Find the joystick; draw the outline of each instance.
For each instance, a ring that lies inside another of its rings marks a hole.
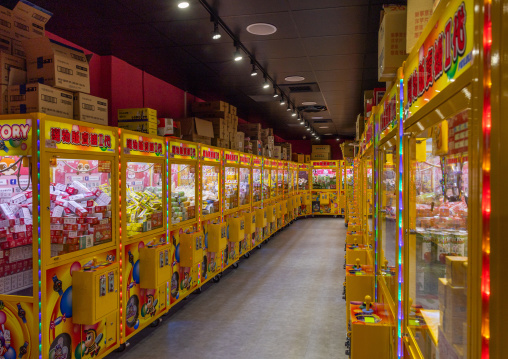
[[[363,313],[366,314],[372,314],[373,312],[372,308],[371,307],[371,296],[367,295],[365,297],[365,308],[363,309]]]
[[[383,269],[386,271],[388,268],[388,260],[386,259],[385,258],[384,263]]]
[[[357,269],[361,269],[360,260],[359,258],[356,258],[356,263],[354,268]]]

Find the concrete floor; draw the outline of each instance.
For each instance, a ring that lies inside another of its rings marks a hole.
[[[343,219],[327,218],[300,219],[274,237],[260,249],[252,252],[250,258],[241,260],[238,269],[228,270],[219,283],[205,286],[203,293],[191,295],[177,311],[172,310],[157,328],[147,328],[131,339],[129,347],[122,353],[112,353],[107,359],[172,358],[182,359],[191,358],[243,358],[310,358],[346,358],[344,345],[346,329],[345,316],[345,302],[342,298],[342,286],[344,279],[344,244],[346,232]]]

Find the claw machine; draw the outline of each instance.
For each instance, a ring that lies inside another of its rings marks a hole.
[[[298,216],[306,216],[311,214],[312,210],[312,199],[310,191],[310,187],[309,178],[310,168],[308,164],[298,164],[298,189],[299,201]]]
[[[263,240],[264,227],[267,227],[267,222],[266,209],[264,205],[269,197],[270,187],[270,176],[267,170],[263,168],[263,157],[252,155],[252,186],[253,190],[252,199],[252,210],[255,215],[256,226],[254,236],[253,234],[251,247],[253,248],[256,244],[258,247]]]
[[[201,194],[201,216],[200,221],[202,230],[204,235],[206,254],[206,262],[204,254],[203,258],[202,277],[203,277],[202,284],[212,279],[218,280],[218,276],[223,269],[224,265],[223,261],[225,248],[222,235],[225,235],[225,231],[222,218],[221,204],[222,194],[222,168],[221,164],[222,158],[222,149],[201,144],[199,147],[199,163],[200,173],[198,189]]]
[[[340,159],[339,164],[339,168],[338,183],[339,189],[338,193],[339,199],[339,214],[345,217],[346,213],[346,178],[345,180],[346,174],[345,161]]]
[[[224,150],[224,204],[225,208],[224,215],[224,219],[227,224],[228,246],[227,251],[227,255],[225,259],[225,269],[232,265],[236,268],[238,265],[238,260],[242,249],[241,242],[244,241],[245,225],[245,220],[242,212],[239,208],[240,170],[240,153],[236,151]]]
[[[288,204],[290,201],[290,197],[291,197],[289,189],[290,175],[289,166],[289,162],[285,161],[282,161],[283,173],[283,198],[281,202],[281,228],[286,226],[289,222]]]
[[[118,129],[37,113],[0,116],[1,153],[0,158],[0,249],[1,253],[0,284],[1,353],[4,358],[24,358],[50,357],[56,353],[78,356],[89,354],[102,358],[120,346],[120,337],[118,331],[119,309],[118,212],[118,202],[110,200],[119,196],[117,191]]]
[[[280,230],[283,226],[283,220],[282,209],[284,201],[284,165],[283,161],[278,161],[274,161],[274,167],[277,174],[277,188],[276,197],[274,202],[276,219],[274,232]]]
[[[203,266],[208,261],[202,250],[206,248],[203,232],[199,224],[199,218],[202,214],[198,188],[198,177],[199,172],[198,163],[198,144],[174,139],[168,139],[169,175],[169,200],[168,204],[171,208],[171,223],[169,223],[171,251],[172,271],[170,290],[170,299],[171,305],[176,304],[195,290],[201,283]]]
[[[265,158],[263,167],[265,172],[270,178],[269,183],[270,189],[269,193],[269,197],[267,201],[264,200],[264,204],[266,209],[267,222],[267,226],[263,237],[266,241],[276,230],[276,203],[278,195],[277,186],[278,185],[277,178],[277,161],[271,159]]]
[[[374,115],[371,115],[366,125],[365,135],[362,142],[361,154],[362,170],[362,194],[361,198],[362,202],[362,222],[363,226],[362,231],[364,238],[363,242],[371,248],[375,248],[374,207],[374,127]],[[373,114],[377,111],[375,106],[372,111]]]
[[[296,196],[298,183],[297,170],[297,164],[294,162],[288,162],[289,178],[289,187],[288,194],[289,192],[288,201],[288,221],[294,221],[297,216],[297,210],[298,206],[296,205],[297,200]]]
[[[402,143],[404,147],[404,205],[407,209],[404,221],[405,231],[400,231],[398,239],[404,241],[404,287],[402,292],[404,315],[403,325],[408,334],[404,346],[410,354],[417,353],[424,357],[436,355],[449,358],[487,358],[489,349],[488,337],[480,336],[490,329],[485,310],[486,303],[480,304],[483,293],[487,291],[489,271],[482,267],[482,259],[488,261],[490,252],[482,237],[482,223],[490,214],[490,189],[487,182],[478,181],[486,167],[490,170],[487,153],[478,153],[483,140],[490,130],[490,104],[480,107],[486,93],[490,100],[490,87],[490,72],[485,70],[483,80],[475,78],[484,64],[474,53],[482,43],[489,47],[490,24],[482,25],[481,18],[473,16],[483,8],[483,2],[449,0],[440,2],[415,47],[422,51],[412,51],[404,66],[404,104],[405,112]],[[420,52],[426,54],[427,67],[433,71],[425,77],[425,86],[420,88],[421,64]],[[439,40],[450,34],[449,23],[454,23],[453,32],[454,43]],[[490,61],[490,52],[485,52],[485,61]],[[399,351],[403,345],[400,338]],[[490,17],[490,9],[485,10]]]
[[[345,189],[346,197],[345,204],[346,208],[345,221],[345,225],[348,226],[350,214],[350,209],[353,204],[354,200],[353,192],[354,188],[354,181],[353,162],[353,158],[347,157],[344,160],[344,172],[345,178],[344,176],[346,191]]]
[[[338,204],[337,181],[337,177],[338,165],[337,161],[319,161],[311,161],[312,185],[312,215],[338,215]]]
[[[255,214],[252,210],[251,206],[252,198],[252,155],[244,153],[240,153],[239,156],[240,165],[239,170],[239,177],[240,189],[239,198],[240,211],[243,215],[245,223],[244,234],[244,239],[239,242],[239,256],[243,255],[248,257],[249,253],[252,248],[252,236],[255,232]]]
[[[120,189],[120,230],[122,268],[121,303],[122,343],[140,331],[167,311],[169,307],[169,284],[172,273],[172,265],[170,261],[171,245],[167,240],[167,183],[166,176],[167,170],[166,143],[165,138],[119,129],[120,141],[119,181]]]

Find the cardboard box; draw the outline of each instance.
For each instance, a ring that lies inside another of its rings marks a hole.
[[[195,117],[180,119],[182,135],[184,139],[189,136],[193,136],[199,140],[201,140],[198,136],[205,137],[209,138],[210,141],[205,141],[211,145],[211,140],[214,136],[213,124],[211,122]],[[205,143],[204,141],[199,143]]]
[[[231,119],[230,118],[230,114],[224,111],[212,111],[210,112],[197,112],[199,113],[198,117],[203,119],[220,118],[227,120]]]
[[[0,85],[0,104],[1,114],[8,114],[8,86],[6,85]]]
[[[286,160],[287,161],[288,159],[287,148],[283,147],[281,147],[281,156],[282,160]]]
[[[12,50],[12,55],[26,59],[26,52],[22,42],[13,39],[11,44]]]
[[[341,144],[341,147],[343,158],[350,157],[350,158],[354,157],[354,146],[349,146],[350,142],[345,142]]]
[[[309,163],[311,160],[311,156],[309,155],[305,155],[305,163]]]
[[[262,142],[259,140],[251,140],[252,148],[252,153],[256,155],[262,155],[263,153],[263,149]]]
[[[305,163],[305,155],[303,154],[293,153],[292,156],[292,161],[295,162],[301,163]]]
[[[282,147],[280,146],[274,146],[274,149],[273,154],[274,158],[278,159],[282,159]]]
[[[270,146],[274,146],[275,144],[275,140],[274,136],[267,136],[266,139],[263,140],[264,144]]]
[[[466,276],[465,272],[467,271],[467,268],[464,264],[468,261],[468,257],[452,256],[446,256],[446,278],[448,282],[451,286],[458,287],[463,287],[467,284],[465,282]]]
[[[0,36],[0,51],[5,53],[8,54],[12,54],[12,42],[13,40],[7,36],[1,35]]]
[[[118,127],[124,129],[137,132],[145,133],[153,135],[157,135],[157,125],[155,124],[150,123],[146,120],[139,120],[141,121],[123,122],[118,122]]]
[[[399,5],[384,5],[381,14],[380,28],[378,35],[378,82],[390,81],[396,77],[396,72],[406,58],[406,7]]]
[[[208,102],[196,102],[191,105],[192,112],[197,113],[216,112],[218,111],[229,112],[229,104],[223,101],[212,101]]]
[[[237,107],[230,105],[229,106],[229,112],[234,116],[238,115],[237,114]],[[238,121],[238,118],[236,118],[236,121]]]
[[[329,145],[312,145],[312,153],[331,153],[331,146]]]
[[[45,25],[52,15],[52,13],[37,6],[27,1],[23,0],[24,1],[18,1],[13,10],[2,7],[0,11],[0,34],[7,36],[13,39],[20,40],[35,38],[44,36],[45,32]]]
[[[158,124],[157,110],[149,108],[129,108],[125,109],[118,109],[118,122],[121,122],[135,120],[147,120],[152,123]]]
[[[12,68],[21,70],[26,71],[26,61],[22,58],[1,52],[0,53],[0,80],[2,85],[8,85],[9,81],[10,69]]]
[[[331,153],[329,152],[312,152],[311,155],[311,160],[330,160],[331,158]]]
[[[72,93],[39,83],[31,83],[24,85],[16,85],[8,87],[8,112],[12,114],[19,114],[35,112],[40,112],[50,115],[73,119],[73,97]]]
[[[158,120],[157,133],[159,136],[172,136],[175,134],[174,127],[173,119],[171,118],[159,118]]]
[[[236,132],[236,142],[241,142],[243,145],[243,143],[245,139],[245,134],[242,132]]]
[[[409,54],[410,53],[431,17],[433,12],[433,6],[434,0],[408,0],[407,3],[406,35],[406,53]]]
[[[228,141],[224,139],[216,138],[212,138],[211,141],[211,145],[216,147],[225,148],[229,149],[230,147],[229,141]]]
[[[185,135],[183,136],[183,140],[199,143],[207,145],[212,145],[211,139],[210,137],[202,136],[201,136],[197,134],[193,134],[189,135]]]
[[[365,120],[361,114],[358,114],[356,122],[356,140],[359,141],[364,131]]]
[[[101,98],[78,92],[74,94],[74,119],[76,120],[88,122],[108,126],[108,100]]]
[[[89,93],[90,89],[89,66],[87,58],[83,51],[57,42],[44,37],[30,39],[23,42],[27,57],[27,73],[29,82],[39,82],[62,89],[77,92]]]

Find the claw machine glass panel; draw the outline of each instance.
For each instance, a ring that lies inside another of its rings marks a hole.
[[[169,145],[170,147],[170,158],[174,160],[170,164],[170,185],[171,193],[170,197],[171,203],[171,222],[172,226],[181,226],[196,221],[197,216],[196,205],[196,197],[197,190],[196,186],[197,180],[197,145],[189,143],[172,141]]]
[[[308,191],[309,189],[309,166],[307,165],[299,165],[297,180],[298,182],[298,190],[299,192],[304,191]]]
[[[253,193],[252,200],[254,207],[263,199],[265,194],[268,194],[268,184],[266,188],[263,180],[262,157],[257,156],[253,156],[252,163],[252,179]]]
[[[288,195],[289,185],[289,180],[290,182],[289,173],[288,164],[287,162],[283,162],[283,168],[284,166],[283,173],[283,186],[284,194]]]
[[[221,187],[221,150],[217,148],[209,147],[202,145],[200,149],[202,162],[201,169],[202,182],[201,185],[201,192],[202,220],[206,220],[220,215]]]
[[[240,167],[239,171],[240,177],[240,194],[239,192],[240,200],[240,206],[247,206],[250,204],[251,196],[251,165],[252,157],[251,155],[241,154],[240,157]]]
[[[309,191],[310,187],[309,180],[309,172],[310,166],[305,164],[299,164],[298,167],[298,191],[300,200],[298,208],[298,215],[303,216],[311,214],[312,208],[312,201],[311,194]]]
[[[228,151],[224,151],[225,165],[225,210],[226,214],[238,208],[239,204],[239,153],[232,151]]]
[[[336,161],[311,161],[312,185],[312,214],[334,215],[338,214],[337,172],[338,169]]]
[[[90,346],[85,339],[90,329],[94,328],[94,339],[100,338],[93,350],[95,356],[104,357],[119,345],[119,306],[120,300],[119,249],[119,216],[120,208],[119,197],[118,152],[119,148],[118,129],[39,114],[29,114],[37,124],[40,176],[34,177],[33,187],[40,186],[40,214],[39,218],[41,251],[39,290],[42,298],[41,305],[42,314],[41,333],[42,353],[54,353],[57,346],[65,347],[68,353],[83,355]],[[66,338],[62,343],[59,338]]]
[[[169,299],[167,292],[167,284],[171,278],[172,268],[169,259],[171,245],[167,243],[167,180],[166,175],[167,171],[166,142],[164,138],[120,129],[120,182],[121,194],[120,201],[122,209],[120,218],[121,222],[121,257],[127,259],[122,261],[122,278],[126,279],[122,286],[122,308],[121,325],[123,338],[130,338],[158,318],[168,309]],[[135,301],[139,301],[139,307],[146,307],[145,315],[136,315],[132,310]],[[138,320],[138,325],[133,325]]]
[[[277,183],[278,185],[277,178],[277,168],[276,161],[270,160],[265,160],[269,163],[270,169],[270,178],[271,176],[270,183],[270,199],[274,199],[277,195]]]
[[[283,195],[284,183],[284,173],[283,164],[281,161],[277,161],[277,196],[281,196]]]

